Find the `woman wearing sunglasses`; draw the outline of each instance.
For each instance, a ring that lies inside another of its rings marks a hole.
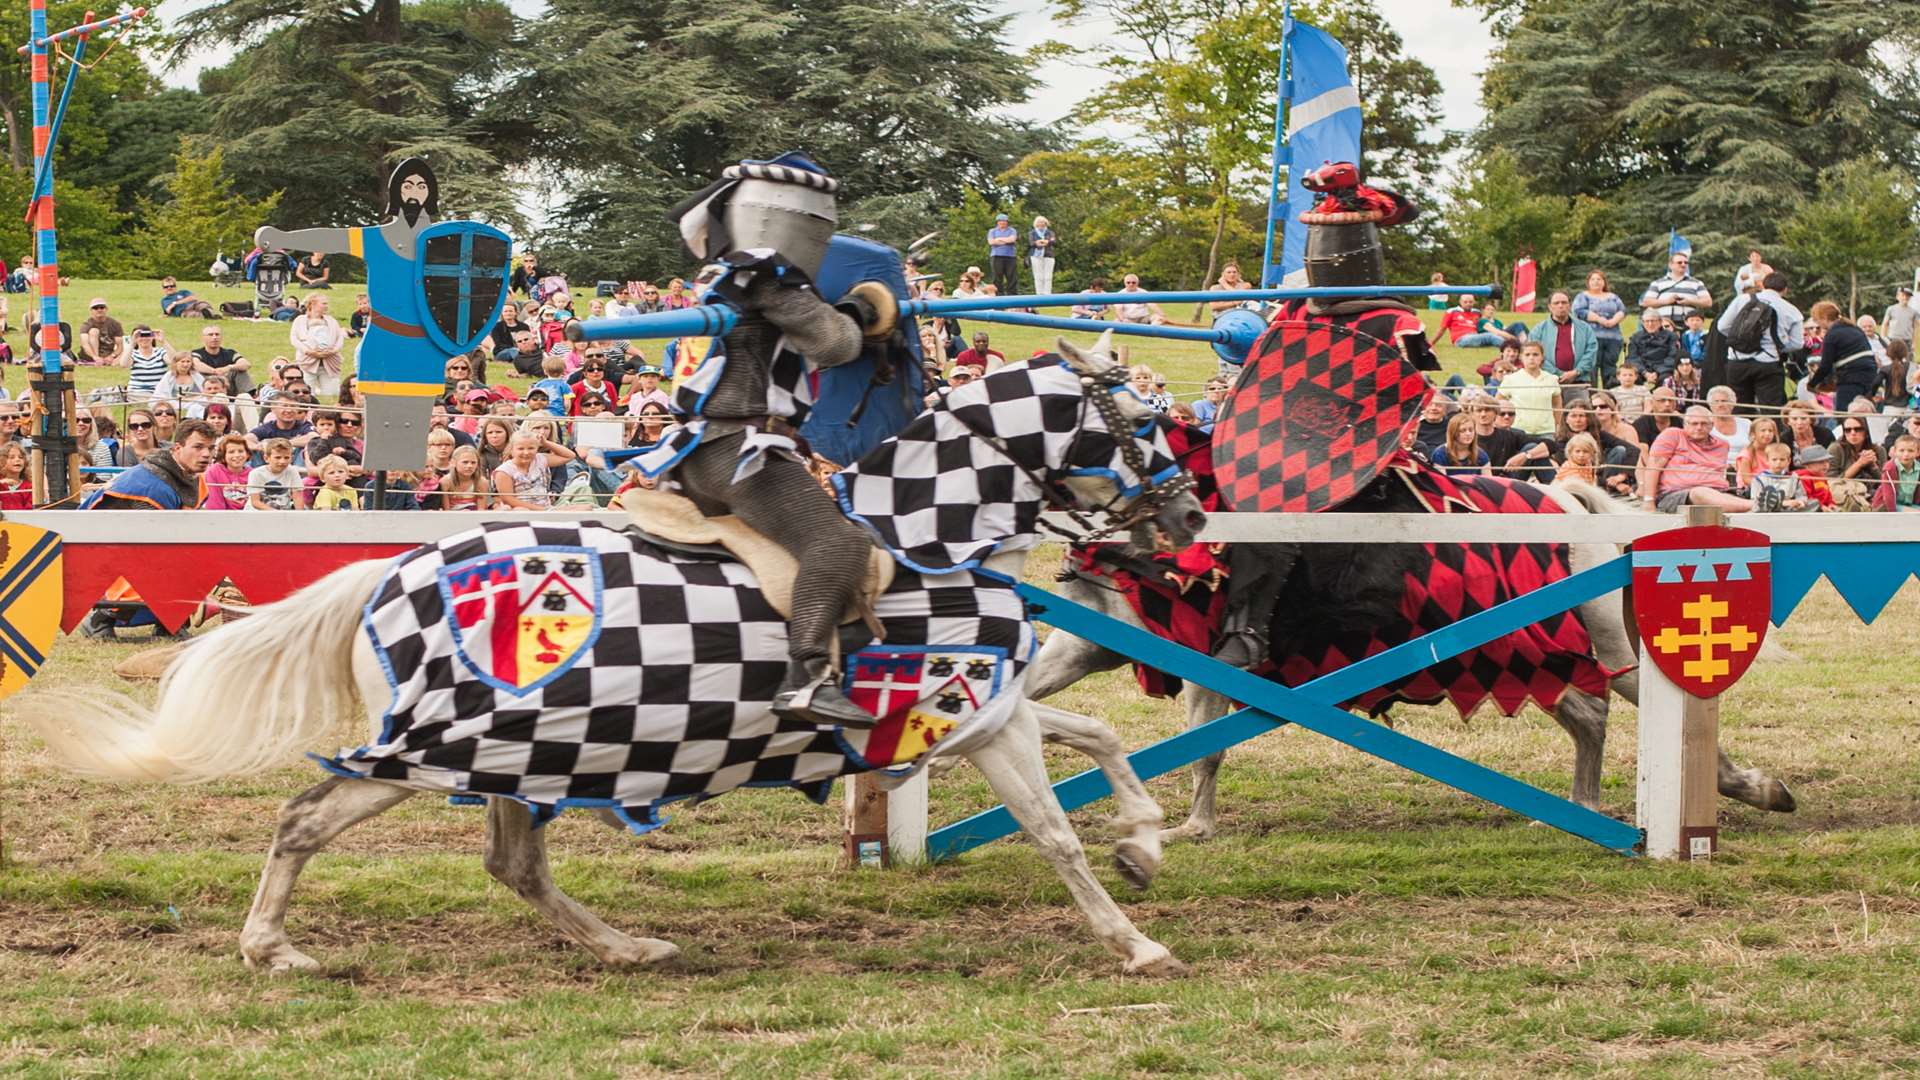
[[[155,419],[151,411],[143,408],[136,408],[128,412],[125,433],[116,456],[115,465],[125,468],[138,467],[148,454],[160,447],[155,428]]]

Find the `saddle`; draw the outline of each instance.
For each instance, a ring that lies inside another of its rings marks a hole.
[[[800,566],[791,554],[732,515],[710,517],[703,515],[693,501],[680,494],[635,488],[621,494],[621,503],[631,517],[632,527],[651,543],[679,554],[740,562],[751,568],[767,600],[782,616],[790,618],[793,587]],[[871,549],[864,584],[842,619],[842,624],[863,620],[879,635],[879,623],[873,612],[874,601],[891,586],[897,563],[877,546]]]

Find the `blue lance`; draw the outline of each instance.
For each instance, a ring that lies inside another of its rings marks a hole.
[[[1066,318],[1025,313],[1013,309],[1083,305],[1208,303],[1300,299],[1333,299],[1428,294],[1433,285],[1404,286],[1305,287],[1234,290],[1108,292],[909,300],[899,304],[902,316],[943,317],[949,316],[1091,333],[1110,329],[1119,334],[1207,342],[1232,363],[1241,363],[1267,323],[1258,314],[1241,308],[1223,312],[1212,327],[1187,327]],[[716,301],[682,309],[626,317],[591,319],[568,324],[567,335],[573,341],[591,341],[721,336],[731,331],[740,316],[736,308]],[[1501,285],[1448,286],[1451,294],[1499,297]]]

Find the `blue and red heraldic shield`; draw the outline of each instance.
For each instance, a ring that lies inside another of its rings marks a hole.
[[[0,699],[22,689],[45,662],[60,629],[63,600],[62,540],[58,534],[23,524],[0,523]]]
[[[1403,431],[1416,422],[1432,389],[1421,371],[1392,343],[1339,323],[1282,319],[1271,324],[1250,355],[1216,425],[1212,440],[1214,470],[1221,494],[1235,511],[1248,512],[1316,512],[1340,505],[1371,482],[1400,447]]]
[[[1633,607],[1646,656],[1676,685],[1697,698],[1715,698],[1740,679],[1758,655],[1768,629],[1772,596],[1770,539],[1764,534],[1751,530],[1720,526],[1696,526],[1661,532],[1635,541],[1632,552]]]

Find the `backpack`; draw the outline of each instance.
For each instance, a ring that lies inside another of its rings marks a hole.
[[[1743,306],[1735,316],[1725,335],[1729,347],[1733,352],[1749,355],[1761,353],[1768,334],[1773,336],[1778,349],[1779,343],[1776,331],[1777,313],[1772,306],[1756,296]]]

